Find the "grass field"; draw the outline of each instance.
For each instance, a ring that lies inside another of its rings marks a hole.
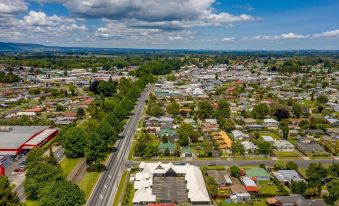
[[[38,206],[38,202],[37,201],[27,200],[23,203],[27,206]]]
[[[223,166],[202,166],[201,168],[208,170],[225,170],[225,167]]]
[[[96,183],[100,175],[100,173],[98,172],[87,172],[84,176],[82,180],[80,181],[79,186],[81,190],[85,193],[86,199],[88,199],[92,191],[92,190]]]
[[[279,136],[274,133],[270,131],[259,131],[259,133],[260,137],[265,136],[270,136],[274,139],[280,139]]]
[[[271,181],[259,181],[258,183],[260,187],[259,192],[259,194],[271,194],[275,195],[280,194],[279,190],[277,185],[276,185]]]
[[[300,157],[299,153],[295,151],[285,151],[287,152],[283,151],[274,151],[274,154],[278,157]]]
[[[71,173],[78,162],[79,162],[80,158],[72,159],[64,158],[61,162],[60,164],[61,168],[66,175],[67,176]]]
[[[248,205],[255,206],[267,206],[266,201],[265,199],[260,199],[258,200],[252,200],[251,203],[228,203],[224,202],[223,201],[222,206],[250,206]]]

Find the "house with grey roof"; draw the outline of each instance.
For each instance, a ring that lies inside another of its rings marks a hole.
[[[253,143],[249,141],[247,141],[247,140],[240,143],[243,145],[245,152],[246,153],[254,153],[257,148],[257,146]]]
[[[291,184],[291,181],[305,181],[304,179],[297,171],[293,170],[279,170],[273,173],[273,175],[281,182],[285,184]]]

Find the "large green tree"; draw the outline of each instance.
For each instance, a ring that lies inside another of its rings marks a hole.
[[[88,139],[87,137],[87,142],[84,150],[84,154],[86,159],[86,163],[91,167],[95,167],[99,165],[101,161],[105,158],[107,150],[107,147],[105,142],[99,135],[99,134],[93,132],[91,133],[90,133]]]
[[[198,104],[198,114],[199,118],[203,119],[210,118],[211,118],[213,113],[213,109],[209,101],[205,100],[204,101],[200,101]]]
[[[111,126],[106,120],[102,120],[99,124],[96,129],[96,132],[100,137],[106,144],[110,144],[114,143],[117,139],[118,138],[118,134],[114,127]]]
[[[67,181],[56,181],[58,182],[53,182],[47,186],[44,190],[42,195],[39,201],[39,205],[42,206],[80,206],[84,204],[86,200],[85,201],[85,196],[83,192],[80,190],[79,186]]]
[[[327,187],[329,194],[328,200],[330,204],[332,204],[338,200],[339,198],[339,179],[337,178],[336,178],[332,180],[327,184]]]
[[[255,118],[263,119],[268,115],[270,111],[268,106],[266,105],[268,104],[261,103],[256,105],[253,108],[252,112],[252,116]]]
[[[79,127],[71,127],[63,134],[64,142],[63,146],[65,149],[65,155],[70,158],[75,158],[84,156],[84,150],[86,143],[86,142],[88,135],[85,130]]]
[[[168,114],[174,115],[178,115],[179,113],[180,105],[174,101],[173,102],[169,104],[166,108]]]
[[[97,89],[98,87],[98,92],[104,96],[107,97],[112,96],[116,91],[116,85],[113,83],[105,81],[100,81],[100,84],[99,82]]]
[[[14,192],[12,192],[12,187],[11,187],[7,176],[0,176],[0,205],[3,206],[18,206],[19,204],[19,200],[16,193]]]
[[[25,192],[28,198],[33,199],[33,200],[38,199],[41,194],[43,188],[47,185],[54,181],[57,181],[64,180],[64,176],[63,172],[60,167],[61,166],[46,163],[42,161],[36,161],[33,163],[28,165],[27,168],[26,176],[24,184]]]
[[[189,144],[189,140],[196,141],[198,136],[198,134],[194,129],[192,125],[184,122],[180,124],[178,130],[177,128],[177,133],[179,137],[179,141],[181,146],[187,146]]]

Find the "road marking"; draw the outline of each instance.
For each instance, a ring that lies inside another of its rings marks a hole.
[[[107,185],[105,185],[104,186],[107,190]]]
[[[111,179],[111,175],[107,176],[110,178],[108,179]]]
[[[103,199],[102,193],[101,195],[100,193],[100,198]]]

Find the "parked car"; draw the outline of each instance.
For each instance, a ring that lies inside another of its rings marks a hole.
[[[20,168],[25,168],[26,162],[27,161],[23,161],[18,164]]]
[[[20,172],[24,172],[26,170],[23,168],[18,168],[14,169],[14,172],[19,173]]]

